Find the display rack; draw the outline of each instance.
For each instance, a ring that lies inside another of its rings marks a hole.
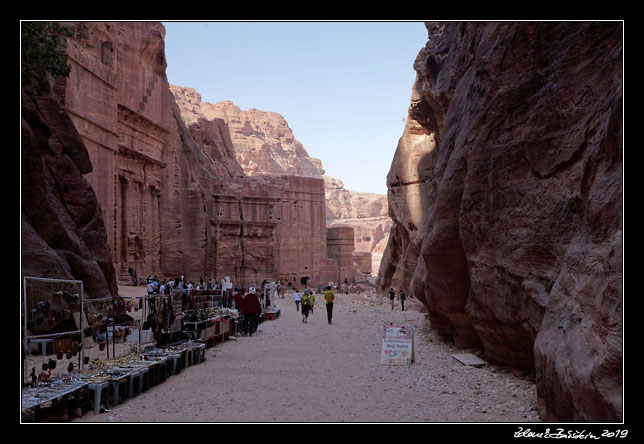
[[[40,343],[41,353],[46,353],[47,344],[52,340],[55,345],[55,339],[77,335],[83,340],[83,282],[78,280],[71,280],[23,276],[23,303],[22,312],[24,327],[24,348],[23,365],[31,352],[31,343]],[[31,328],[37,328],[44,322],[56,324],[61,318],[65,318],[66,311],[70,314],[77,329],[57,332],[38,334],[29,334]],[[78,367],[83,365],[83,346],[78,354]],[[23,382],[27,382],[28,376],[28,366],[24,365]],[[76,305],[80,306],[77,320],[74,316]],[[58,321],[55,316],[59,316]]]

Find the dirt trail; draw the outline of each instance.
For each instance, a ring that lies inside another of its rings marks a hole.
[[[99,415],[90,412],[74,422],[451,422],[499,422],[520,423],[539,422],[534,381],[518,372],[489,365],[479,368],[463,365],[451,355],[463,352],[435,337],[424,314],[414,310],[401,311],[399,305],[392,311],[388,302],[378,296],[337,295],[332,326],[327,323],[323,299],[320,294],[306,325],[291,299],[276,299],[282,315],[276,320],[262,323],[257,334],[227,341],[206,350],[206,362],[188,368],[159,385]],[[380,365],[382,325],[390,322],[400,325],[412,325],[415,330],[415,362],[410,367]]]

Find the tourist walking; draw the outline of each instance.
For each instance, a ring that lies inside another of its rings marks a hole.
[[[399,298],[401,303],[402,311],[406,310],[405,309],[404,304],[406,297],[406,296],[402,289],[400,289],[399,294]]]
[[[393,310],[394,308],[395,292],[393,288],[390,288],[389,292],[389,296],[391,303],[391,309]]]
[[[303,323],[307,323],[310,306],[310,302],[308,293],[305,291],[301,298],[302,317],[302,321]]]
[[[313,314],[314,305],[315,301],[315,296],[312,290],[309,293],[309,303],[310,309],[309,307],[310,313],[311,314]]]
[[[324,293],[326,305],[327,314],[328,322],[329,326],[331,323],[332,325],[333,302],[334,304],[334,292],[332,291],[330,286],[327,286],[326,292]]]
[[[293,299],[296,305],[296,311],[299,311],[299,307],[301,300],[302,295],[301,295],[297,289],[295,289],[295,291]]]
[[[249,291],[244,297],[241,306],[244,317],[244,322],[243,327],[244,333],[251,337],[257,328],[257,318],[261,311],[261,307],[259,299],[255,293],[255,288],[250,286]]]

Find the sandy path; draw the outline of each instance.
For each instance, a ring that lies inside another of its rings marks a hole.
[[[401,311],[399,305],[394,312],[379,296],[339,295],[336,299],[332,326],[327,323],[324,305],[320,295],[313,314],[305,325],[290,299],[277,299],[281,314],[278,320],[261,323],[258,334],[227,341],[206,350],[206,362],[187,368],[164,383],[99,415],[90,412],[74,422],[479,422],[538,422],[535,382],[525,376],[490,365],[480,368],[465,366],[450,355],[463,352],[435,338],[424,315],[416,310]],[[381,365],[380,358],[382,324],[389,323],[415,326],[415,363],[404,367]]]

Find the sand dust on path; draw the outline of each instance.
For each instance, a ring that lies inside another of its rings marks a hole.
[[[451,355],[464,352],[444,342],[434,335],[424,314],[411,308],[401,312],[399,304],[394,311],[382,296],[336,295],[332,325],[328,325],[323,297],[319,294],[313,312],[303,324],[301,314],[288,296],[275,301],[282,314],[277,320],[262,322],[256,335],[226,341],[206,350],[206,361],[185,369],[165,382],[98,415],[89,412],[73,422],[281,422],[339,422],[368,423],[372,422],[511,423],[539,422],[535,381],[528,375],[490,365],[476,367],[463,365]],[[414,329],[415,362],[407,367],[380,364],[383,324],[411,325]]]

